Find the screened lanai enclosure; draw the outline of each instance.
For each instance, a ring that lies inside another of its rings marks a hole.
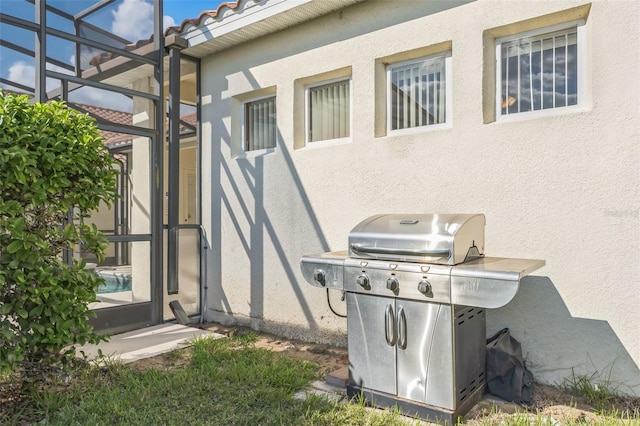
[[[135,28],[104,27],[105,18],[123,12],[123,0],[15,0],[0,2],[0,57],[2,61],[0,86],[4,92],[24,93],[39,102],[63,100],[71,107],[94,117],[110,152],[118,162],[119,177],[118,194],[111,208],[104,206],[90,219],[108,236],[109,246],[105,261],[101,263],[80,249],[66,255],[67,261],[84,256],[88,266],[105,280],[92,307],[97,315],[92,321],[98,331],[118,332],[175,319],[168,303],[177,300],[194,322],[201,315],[202,302],[203,254],[208,242],[199,221],[199,117],[198,60],[181,54],[187,42],[174,35],[164,37],[162,0],[150,2],[148,25]]]

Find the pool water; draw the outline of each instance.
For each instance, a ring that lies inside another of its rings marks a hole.
[[[110,271],[100,271],[96,273],[106,281],[99,286],[97,293],[99,294],[123,292],[132,290],[132,279],[131,275],[115,273]]]

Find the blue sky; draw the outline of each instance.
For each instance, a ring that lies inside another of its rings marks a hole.
[[[181,23],[184,19],[196,18],[203,10],[215,10],[222,1],[212,0],[164,0],[164,14],[173,17],[177,24]]]
[[[152,33],[153,13],[154,0],[117,0],[115,3],[90,16],[87,21],[132,42],[149,37]],[[4,47],[0,47],[0,77],[34,87],[35,69],[33,59]],[[183,20],[195,18],[204,10],[215,10],[222,1],[216,0],[164,0],[164,27],[180,25]],[[33,51],[35,45],[33,32],[0,23],[0,38]],[[35,14],[34,5],[25,0],[0,0],[0,12],[33,22]],[[48,55],[65,64],[73,64],[75,56],[74,44],[48,36]],[[71,14],[75,14],[98,2],[98,0],[48,0],[49,4]],[[69,21],[48,13],[48,25],[71,33],[75,32]],[[81,99],[88,104],[92,99],[100,103],[102,96],[87,89],[87,99]],[[69,73],[58,66],[49,65],[49,69]],[[101,105],[117,108],[118,102],[108,103]]]

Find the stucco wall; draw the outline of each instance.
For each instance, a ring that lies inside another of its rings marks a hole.
[[[205,58],[202,63],[203,221],[213,247],[208,256],[207,320],[235,321],[298,338],[345,344],[345,321],[330,312],[324,291],[304,283],[298,264],[301,255],[346,248],[348,231],[361,220],[377,213],[416,212],[484,213],[486,217],[486,255],[546,259],[547,266],[523,280],[519,294],[508,306],[488,312],[488,333],[507,326],[520,342],[538,380],[554,383],[571,374],[598,374],[621,386],[620,391],[640,394],[640,299],[639,142],[638,121],[640,90],[638,80],[640,3],[633,1],[596,1],[575,13],[565,11],[588,3],[570,1],[479,1],[469,2],[368,1],[314,21]],[[586,84],[585,107],[577,112],[505,121],[492,121],[493,35],[567,18],[573,13],[586,14],[584,55]],[[398,136],[381,135],[376,97],[380,92],[380,58],[449,42],[452,55],[452,120],[449,128]],[[300,148],[299,130],[304,118],[298,80],[337,70],[352,75],[352,142]],[[234,158],[240,143],[239,104],[251,92],[274,87],[277,97],[278,149],[260,157]],[[339,294],[332,294],[332,304],[339,313],[346,310]]]

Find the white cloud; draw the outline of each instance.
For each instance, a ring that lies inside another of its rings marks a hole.
[[[8,70],[8,80],[25,86],[35,88],[36,76],[35,67],[22,61],[17,61],[10,66]],[[59,81],[48,77],[46,80],[46,90],[48,91],[59,87]],[[51,64],[47,64],[47,69],[66,74],[71,74],[68,70]]]
[[[35,83],[35,67],[29,65],[21,61],[18,61],[9,67],[8,71],[8,75],[7,80],[30,87],[33,87]]]
[[[114,19],[112,26],[112,31],[117,35],[131,41],[135,41],[149,37],[152,32],[153,26],[153,5],[141,0],[124,0],[113,13]]]
[[[164,17],[163,15],[163,29],[165,29],[165,30],[169,27],[175,26],[177,25],[173,17],[165,15]]]
[[[124,0],[112,14],[114,18],[111,29],[113,33],[132,42],[144,39],[149,38],[153,32],[154,9],[152,4],[144,0]],[[175,26],[175,20],[170,16],[163,16],[163,28],[170,26]]]

